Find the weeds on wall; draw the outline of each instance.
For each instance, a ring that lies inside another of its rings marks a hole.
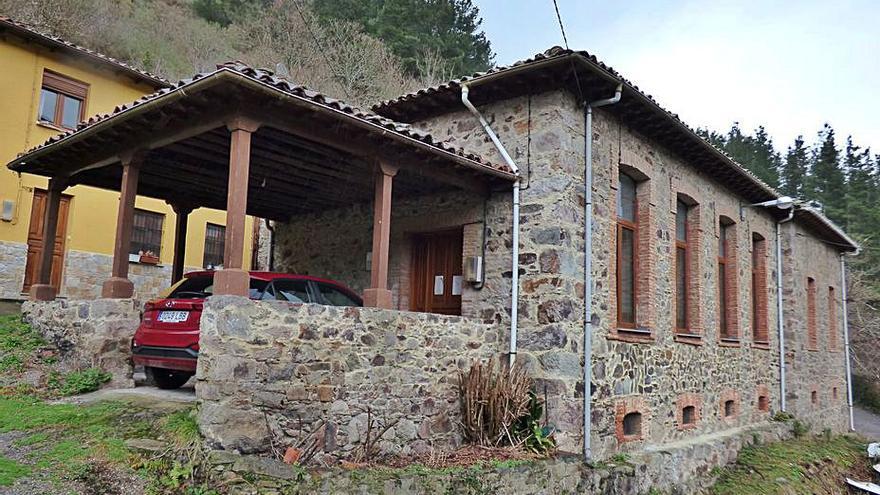
[[[534,384],[532,380],[520,366],[496,366],[495,359],[485,363],[479,362],[473,364],[467,372],[461,372],[459,378],[459,396],[461,407],[463,433],[466,441],[486,447],[497,447],[506,445],[519,446],[538,454],[546,454],[554,448],[553,429],[541,424],[543,413],[543,404],[532,391]]]

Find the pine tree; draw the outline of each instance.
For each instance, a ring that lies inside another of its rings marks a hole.
[[[839,151],[836,145],[834,129],[826,123],[819,135],[819,142],[814,150],[809,184],[810,184],[811,199],[818,201],[822,206],[826,215],[831,219],[837,222],[845,221],[846,191],[846,183],[844,174],[839,162]]]
[[[874,165],[871,160],[870,150],[863,150],[858,146],[854,144],[851,135],[847,139],[844,160],[844,167],[847,177],[846,211],[845,228],[855,233],[868,233],[877,226],[879,218],[877,202],[878,198]]]
[[[779,186],[779,171],[781,167],[781,156],[775,149],[772,139],[768,134],[763,126],[759,126],[756,130],[751,142],[753,156],[750,168],[762,181],[775,188]]]
[[[802,134],[795,139],[793,146],[789,146],[786,155],[785,161],[781,168],[780,173],[781,184],[780,187],[782,193],[792,197],[803,199],[807,192],[805,189],[805,183],[809,166],[809,159],[808,150],[806,146]]]

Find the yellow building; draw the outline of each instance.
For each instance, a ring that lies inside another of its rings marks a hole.
[[[20,153],[44,142],[54,135],[75,127],[78,122],[93,115],[112,111],[115,106],[133,101],[168,85],[166,81],[99,54],[37,31],[0,15],[0,162],[9,163]],[[74,186],[66,189],[59,220],[51,282],[62,297],[92,298],[100,296],[102,282],[110,276],[119,193],[85,186]],[[33,279],[42,246],[42,216],[47,180],[42,177],[16,174],[4,167],[0,171],[0,299],[23,299]],[[170,284],[176,217],[170,205],[152,198],[138,197],[131,251],[129,277],[135,283],[135,297],[151,297]],[[225,212],[199,208],[189,215],[185,260],[186,269],[195,269],[222,263]],[[250,256],[252,243],[247,241],[245,256]],[[248,217],[248,227],[252,233],[253,219]]]

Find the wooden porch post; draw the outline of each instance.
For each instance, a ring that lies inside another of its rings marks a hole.
[[[248,195],[248,188],[251,136],[259,127],[259,123],[243,118],[236,118],[227,125],[231,133],[229,173],[226,220],[224,263],[224,268],[216,273],[214,279],[214,294],[237,295],[247,297],[249,293],[249,272],[243,268],[243,253],[246,234],[246,215]]]
[[[123,171],[117,217],[117,221],[111,277],[102,284],[102,298],[131,298],[134,290],[133,284],[128,278],[130,244],[133,224],[135,199],[137,194],[139,171],[144,159],[143,153],[122,156],[122,163]]]
[[[187,231],[189,214],[193,211],[193,207],[189,205],[174,202],[171,206],[176,215],[175,235],[174,252],[172,270],[172,285],[182,279],[184,270]]]
[[[391,292],[388,288],[388,280],[392,186],[393,179],[399,168],[380,161],[377,168],[375,187],[372,250],[371,273],[371,286],[364,291],[364,306],[391,309],[392,305]]]
[[[49,301],[54,300],[57,291],[51,284],[51,276],[57,232],[57,228],[62,192],[67,186],[67,180],[63,178],[51,178],[49,182],[46,206],[43,219],[43,246],[40,255],[36,283],[30,287],[30,299],[38,301]]]

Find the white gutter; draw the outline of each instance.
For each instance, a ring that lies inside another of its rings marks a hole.
[[[620,101],[622,93],[622,84],[618,84],[613,97],[585,103],[585,124],[584,129],[585,135],[584,210],[585,219],[584,230],[584,328],[583,342],[584,352],[583,379],[584,386],[583,409],[583,433],[584,437],[583,450],[584,459],[587,463],[592,459],[591,444],[591,388],[592,372],[591,368],[592,356],[592,226],[592,117],[592,109],[614,104]]]
[[[783,309],[783,286],[781,225],[793,219],[795,208],[791,207],[787,217],[776,222],[776,265],[777,319],[779,350],[780,382],[780,411],[786,411],[786,385],[785,352],[784,320]]]
[[[843,314],[843,323],[845,350],[845,363],[847,391],[847,400],[849,415],[849,425],[850,431],[854,431],[853,399],[852,384],[851,359],[851,350],[849,336],[847,304],[847,294],[846,267],[843,252],[840,257],[841,277],[842,308]],[[857,250],[853,255],[859,254]]]
[[[469,89],[467,82],[461,84],[461,101],[467,108],[479,121],[481,125],[506,163],[510,168],[516,177],[512,189],[513,205],[512,218],[512,264],[510,329],[509,360],[510,366],[514,364],[517,352],[518,299],[519,291],[519,265],[518,260],[519,256],[520,190],[520,174],[519,169],[494,131],[482,115],[468,99]]]

